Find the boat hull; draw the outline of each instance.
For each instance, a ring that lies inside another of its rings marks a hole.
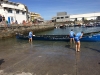
[[[37,35],[32,37],[33,40],[37,40],[50,41],[69,41],[69,36],[63,35]],[[17,39],[28,40],[29,39],[28,36],[21,35],[17,35],[16,37]]]
[[[37,40],[50,41],[65,41],[69,42],[70,40],[69,36],[63,35],[38,35],[31,37],[34,39],[32,40]],[[100,40],[100,34],[96,34],[98,35],[86,36],[82,37],[80,40],[80,41],[85,42],[99,42]],[[18,39],[27,40],[29,39],[28,36],[20,35],[16,35],[17,40]]]

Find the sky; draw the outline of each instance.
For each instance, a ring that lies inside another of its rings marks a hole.
[[[76,14],[83,14],[87,13],[100,12],[100,0],[9,0],[9,1],[21,3],[26,5],[27,6],[29,11],[32,12],[39,13],[45,20],[49,20],[53,17],[56,16],[57,12],[66,12],[71,15]]]

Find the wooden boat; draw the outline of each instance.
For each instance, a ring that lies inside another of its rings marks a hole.
[[[65,41],[69,42],[70,40],[69,36],[67,35],[35,35],[34,37],[33,35],[33,40],[37,40],[50,41]],[[98,35],[85,36],[83,36],[80,40],[83,42],[96,42],[100,41],[100,34],[96,34]],[[17,34],[16,37],[17,39],[28,40],[28,36]]]
[[[64,35],[36,35],[32,37],[34,39],[32,40],[37,40],[50,41],[69,41],[68,37],[70,36]],[[28,40],[29,39],[28,36],[21,35],[17,34],[16,37],[17,39]]]

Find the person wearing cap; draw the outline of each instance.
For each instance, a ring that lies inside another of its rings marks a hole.
[[[81,39],[83,35],[83,30],[82,32],[78,32],[75,36],[74,41],[75,39],[76,51],[79,52],[80,51],[80,47],[81,43],[80,45],[80,39]]]
[[[74,37],[75,33],[74,33],[72,28],[69,35],[70,37],[70,43],[74,42],[75,44]]]

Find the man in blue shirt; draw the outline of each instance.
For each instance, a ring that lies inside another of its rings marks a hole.
[[[81,39],[83,35],[83,31],[78,33],[77,33],[74,39],[75,39],[76,45],[76,51],[78,51],[79,53],[80,49],[80,39]]]
[[[33,34],[32,31],[30,31],[28,37],[29,35],[29,42],[32,42],[32,38]]]
[[[70,43],[72,43],[72,40],[75,44],[74,38],[75,32],[74,34],[73,30],[72,28],[69,35],[70,37]]]

